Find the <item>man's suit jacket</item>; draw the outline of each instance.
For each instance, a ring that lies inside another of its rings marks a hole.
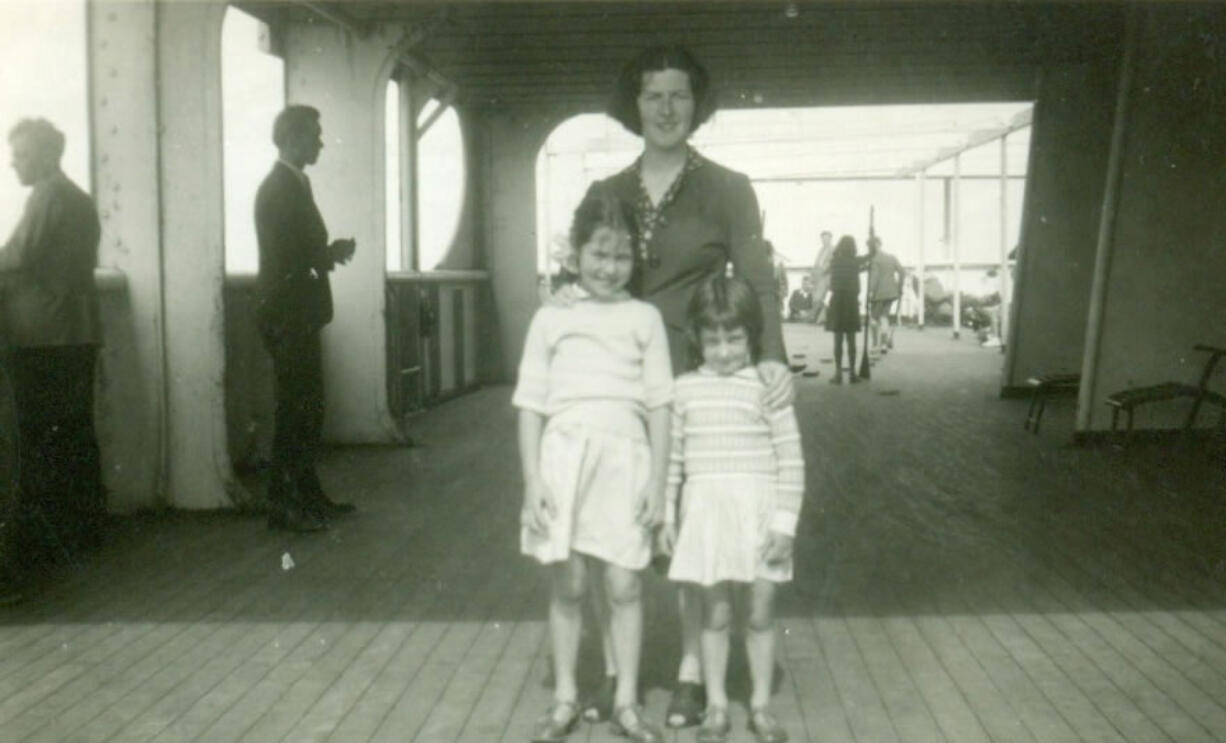
[[[98,300],[94,278],[100,234],[99,218],[93,199],[58,171],[34,186],[21,219],[9,240],[0,251],[0,319],[7,342],[19,347],[31,347],[98,344],[101,340]]]
[[[258,292],[260,301],[257,316],[261,331],[275,336],[290,333],[316,332],[332,319],[333,309],[328,274],[334,265],[328,254],[328,234],[307,181],[283,162],[278,161],[258,189],[255,205],[255,219],[259,252]]]

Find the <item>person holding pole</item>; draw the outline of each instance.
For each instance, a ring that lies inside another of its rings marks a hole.
[[[869,304],[869,353],[884,354],[892,347],[892,341],[894,321],[890,314],[891,307],[902,296],[902,287],[905,273],[897,258],[881,249],[882,240],[875,235],[868,240],[869,258],[868,292]]]

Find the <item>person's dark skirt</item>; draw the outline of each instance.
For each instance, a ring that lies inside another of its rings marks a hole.
[[[858,299],[858,295],[847,292],[834,291],[831,295],[829,307],[827,308],[825,326],[827,331],[836,332],[854,333],[860,331],[860,311]]]

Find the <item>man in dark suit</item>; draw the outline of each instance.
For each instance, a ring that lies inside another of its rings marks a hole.
[[[18,432],[20,470],[17,502],[4,504],[0,520],[0,572],[0,600],[10,597],[46,557],[64,557],[99,545],[104,507],[98,444],[93,422],[94,370],[101,333],[94,277],[100,234],[99,216],[92,198],[65,176],[60,167],[66,137],[45,119],[24,119],[9,134],[13,166],[21,183],[32,188],[22,217],[0,252],[0,334],[13,350],[9,358]]]
[[[327,230],[315,204],[310,182],[302,169],[316,162],[323,145],[319,111],[310,106],[290,105],[275,118],[272,137],[280,155],[256,194],[255,212],[259,258],[257,323],[273,362],[276,392],[275,430],[268,493],[270,504],[269,527],[301,532],[317,531],[325,527],[329,518],[355,510],[352,504],[334,502],[324,493],[314,467],[324,419],[324,395],[320,330],[332,319],[333,309],[328,275],[336,265],[346,263],[356,250],[353,239],[328,240]]]

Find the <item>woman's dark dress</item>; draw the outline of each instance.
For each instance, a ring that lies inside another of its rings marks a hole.
[[[833,332],[855,333],[860,330],[860,318],[859,295],[860,291],[859,266],[855,258],[843,259],[835,256],[830,263],[830,275],[831,297],[825,320],[827,330]]]
[[[761,359],[786,363],[775,274],[762,237],[761,219],[757,199],[747,176],[714,163],[692,150],[680,177],[654,210],[641,185],[638,162],[592,187],[610,187],[619,199],[635,206],[641,237],[645,239],[636,295],[658,307],[667,330],[674,375],[679,375],[696,367],[686,329],[686,309],[696,287],[711,276],[721,274],[730,262],[735,274],[747,280],[754,289],[762,307],[764,322]]]

